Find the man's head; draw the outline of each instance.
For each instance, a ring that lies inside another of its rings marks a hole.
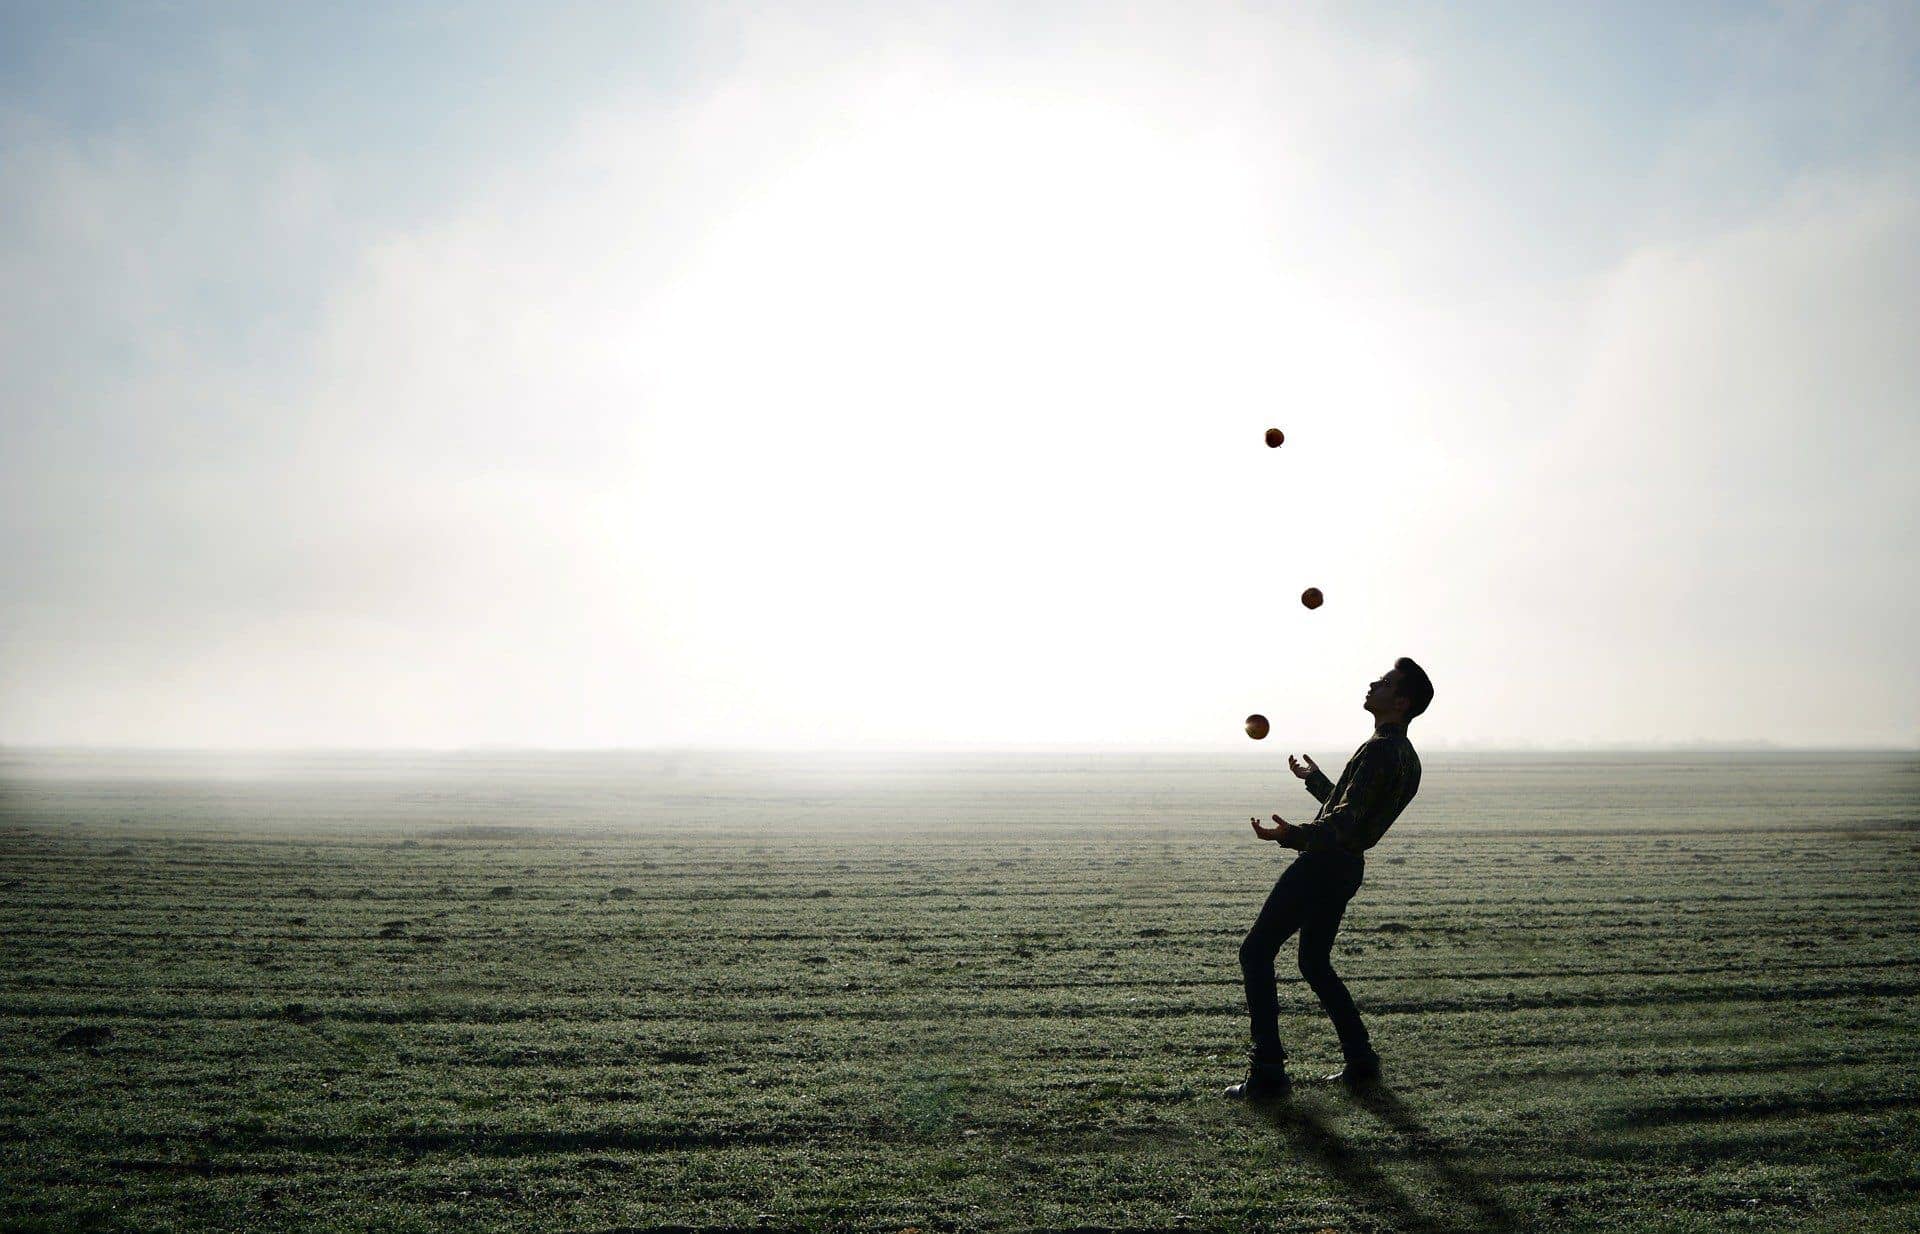
[[[1405,723],[1425,712],[1432,699],[1434,688],[1425,671],[1411,659],[1403,657],[1397,660],[1392,668],[1370,685],[1364,706],[1381,723]]]

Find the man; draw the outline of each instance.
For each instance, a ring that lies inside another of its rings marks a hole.
[[[1330,964],[1331,945],[1347,903],[1360,887],[1364,872],[1364,852],[1376,844],[1417,792],[1422,766],[1407,736],[1407,724],[1426,710],[1434,693],[1429,677],[1413,660],[1403,657],[1369,687],[1363,706],[1375,719],[1374,735],[1352,755],[1337,783],[1330,783],[1310,757],[1289,757],[1290,768],[1322,806],[1313,824],[1291,825],[1275,813],[1271,828],[1253,818],[1254,834],[1301,853],[1278,880],[1239,951],[1254,1044],[1248,1080],[1227,1088],[1227,1096],[1250,1100],[1269,1100],[1285,1096],[1290,1086],[1277,1027],[1278,1013],[1274,960],[1285,939],[1299,931],[1299,968],[1336,1028],[1345,1061],[1344,1070],[1326,1079],[1356,1086],[1378,1079],[1381,1066],[1349,993]]]

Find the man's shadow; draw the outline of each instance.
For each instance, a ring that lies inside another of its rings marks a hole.
[[[1452,1214],[1441,1218],[1422,1211],[1411,1195],[1364,1154],[1347,1143],[1312,1103],[1287,1099],[1258,1108],[1298,1148],[1304,1150],[1366,1206],[1380,1210],[1394,1228],[1412,1231],[1479,1231],[1505,1234],[1522,1226],[1495,1191],[1465,1164],[1459,1151],[1425,1127],[1393,1092],[1377,1082],[1353,1092],[1350,1098],[1391,1127],[1406,1144],[1411,1157],[1437,1176],[1442,1186],[1429,1198]],[[1326,1092],[1344,1099],[1348,1092],[1334,1084]]]

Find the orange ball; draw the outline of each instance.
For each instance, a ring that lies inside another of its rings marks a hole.
[[[1255,740],[1264,739],[1270,731],[1268,720],[1263,715],[1254,714],[1247,717],[1245,724],[1245,729],[1249,737]]]
[[[1302,592],[1301,601],[1308,610],[1316,609],[1322,605],[1324,598],[1320,589],[1311,587]]]
[[[1271,448],[1276,448],[1282,445],[1285,439],[1282,431],[1277,428],[1269,428],[1265,434],[1266,445]]]

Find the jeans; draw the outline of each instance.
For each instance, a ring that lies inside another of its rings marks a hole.
[[[1286,1057],[1278,1035],[1278,1007],[1274,962],[1280,948],[1291,935],[1299,931],[1298,968],[1334,1024],[1347,1063],[1370,1063],[1376,1058],[1352,998],[1330,963],[1331,947],[1345,908],[1364,880],[1364,859],[1350,854],[1321,852],[1301,854],[1279,878],[1239,950],[1256,1058],[1279,1063]]]

